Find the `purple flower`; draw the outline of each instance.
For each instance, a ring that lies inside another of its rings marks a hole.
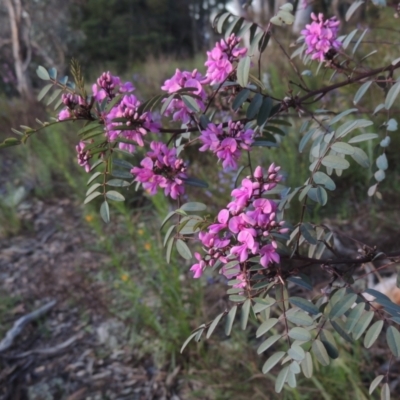
[[[240,148],[248,151],[254,140],[254,131],[251,129],[246,129],[242,123],[229,121],[226,130],[223,127],[223,123],[217,126],[212,123],[208,124],[207,128],[201,132],[200,140],[203,144],[199,150],[202,151],[210,150],[214,152],[221,161],[222,159],[222,164],[225,169],[230,168],[236,168],[238,159],[240,158]]]
[[[276,250],[272,244],[268,244],[268,245],[262,247],[259,252],[261,256],[260,263],[263,267],[266,267],[273,262],[278,263],[280,262],[280,257]]]
[[[145,146],[144,145],[143,137],[149,132],[158,132],[160,128],[160,124],[154,121],[151,112],[140,113],[138,109],[141,103],[133,94],[124,96],[119,104],[112,108],[106,118],[106,130],[109,141],[114,141],[121,137],[137,143],[141,147]],[[119,143],[119,148],[131,152],[135,152],[135,147],[132,143]],[[121,124],[129,126],[132,126],[132,130],[118,130],[118,128]],[[125,118],[127,122],[113,122],[117,118]]]
[[[130,171],[135,177],[135,181],[142,183],[144,188],[150,195],[154,195],[159,187],[164,189],[165,195],[170,195],[173,199],[177,199],[180,195],[184,194],[183,180],[188,177],[185,172],[186,170],[183,160],[176,157],[176,148],[169,149],[165,144],[158,142],[151,142],[150,146],[153,151],[148,152],[146,157],[140,163],[141,167],[135,167]]]
[[[251,255],[260,256],[260,262],[263,267],[267,267],[273,262],[280,263],[279,255],[276,251],[277,245],[271,232],[286,233],[288,228],[283,228],[284,221],[278,222],[276,214],[277,205],[274,201],[263,197],[272,185],[276,185],[281,178],[278,172],[280,168],[272,164],[265,173],[260,166],[255,168],[253,176],[249,176],[243,179],[240,186],[232,191],[233,200],[223,209],[218,214],[218,223],[211,224],[207,230],[199,233],[199,238],[206,254],[202,259],[199,254],[195,256],[199,262],[193,265],[191,269],[197,278],[206,267],[213,267],[218,260],[222,265],[220,272],[229,279],[235,278],[241,282],[233,286],[244,289],[250,281],[248,260]],[[210,127],[210,137],[214,135],[218,136],[219,128],[214,125]],[[215,143],[211,139],[205,146],[212,149]],[[232,264],[226,269],[227,263]]]
[[[329,50],[333,49],[337,50],[341,45],[337,38],[340,23],[335,17],[325,20],[323,14],[321,13],[317,16],[312,12],[311,17],[313,21],[311,24],[307,24],[305,29],[301,31],[305,38],[305,42],[307,46],[306,54],[311,54],[311,59],[317,59],[321,62],[325,60],[325,57]]]
[[[93,96],[97,102],[101,102],[105,99],[110,99],[114,98],[116,94],[115,92],[118,86],[118,92],[121,93],[131,92],[135,89],[131,82],[126,82],[122,84],[121,80],[118,76],[114,76],[109,72],[103,72],[92,87]]]
[[[196,259],[199,261],[198,263],[193,265],[190,269],[194,274],[193,278],[200,278],[206,266],[206,262],[204,261],[199,253],[195,252],[194,254]]]
[[[72,117],[71,111],[67,108],[65,108],[61,110],[58,115],[58,120],[61,121],[68,119]]]
[[[241,39],[232,34],[227,40],[221,39],[221,41],[216,43],[215,47],[212,50],[207,52],[208,60],[204,63],[207,68],[206,77],[203,83],[216,84],[221,84],[227,79],[234,69],[233,64],[234,62],[238,61],[246,55],[247,49],[237,47]]]
[[[85,168],[86,173],[90,172],[90,168],[89,160],[91,156],[89,152],[84,150],[86,145],[87,144],[81,141],[76,147],[78,162],[79,165]]]
[[[167,91],[170,95],[184,88],[188,88],[195,89],[191,92],[198,97],[195,100],[200,109],[204,112],[205,108],[204,102],[207,96],[201,82],[204,79],[200,73],[196,69],[192,72],[186,71],[182,72],[177,68],[174,76],[166,80],[161,88],[162,90]],[[183,100],[179,98],[174,98],[169,104],[165,111],[166,116],[172,115],[174,121],[180,121],[185,124],[191,123],[191,116],[194,112],[187,107]],[[165,98],[163,102],[168,101]]]

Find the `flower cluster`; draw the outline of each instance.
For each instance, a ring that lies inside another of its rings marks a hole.
[[[229,121],[226,129],[224,129],[223,124],[216,125],[212,123],[208,124],[207,129],[201,132],[200,140],[204,145],[198,150],[203,151],[209,150],[213,151],[222,162],[223,168],[237,168],[237,161],[241,154],[240,149],[249,150],[251,145],[254,141],[254,131],[251,129],[246,129],[244,125],[240,122]]]
[[[151,112],[139,112],[139,107],[142,103],[132,94],[124,96],[119,104],[112,108],[106,117],[106,130],[109,141],[114,141],[119,137],[121,137],[134,142],[142,147],[144,146],[143,137],[149,132],[158,132],[160,127],[159,123],[154,121],[153,116]],[[134,144],[119,142],[119,148],[131,152],[135,152],[135,148]],[[114,122],[118,118],[126,119],[126,122]],[[120,129],[121,124],[124,124],[124,130]],[[131,129],[126,127],[133,127]]]
[[[152,151],[148,152],[146,157],[140,163],[141,167],[136,167],[132,168],[131,173],[136,176],[135,181],[142,183],[144,188],[149,194],[154,195],[159,187],[164,189],[165,195],[170,195],[174,200],[184,193],[183,180],[188,177],[185,173],[186,169],[185,165],[182,159],[177,158],[176,152],[176,148],[169,149],[164,143],[152,141],[150,145]]]
[[[247,48],[238,48],[239,41],[241,40],[232,33],[227,40],[221,39],[212,50],[207,52],[208,60],[204,63],[207,67],[206,78],[204,83],[219,84],[225,81],[234,69],[233,62],[237,61],[244,57],[247,52]]]
[[[113,76],[109,71],[101,74],[101,76],[97,79],[96,83],[92,87],[93,96],[95,100],[100,102],[107,98],[108,99],[114,98],[116,94],[114,92],[118,86],[118,93],[125,93],[133,91],[135,89],[131,82],[126,82],[121,85],[121,79],[117,76]]]
[[[79,165],[85,168],[86,173],[90,172],[90,168],[89,160],[91,156],[89,151],[85,150],[86,143],[81,141],[80,141],[78,145],[76,147],[78,162]]]
[[[311,59],[317,59],[320,61],[324,61],[327,53],[332,49],[338,49],[341,45],[337,38],[340,23],[335,17],[325,20],[323,14],[319,13],[317,17],[313,12],[311,15],[313,21],[311,24],[307,24],[305,29],[301,31],[305,38],[305,42],[307,46],[306,54],[311,54]]]
[[[204,79],[200,73],[196,69],[192,72],[184,71],[182,72],[177,68],[174,76],[164,82],[164,85],[160,88],[170,94],[175,93],[185,88],[189,88],[194,89],[191,93],[197,96],[196,101],[201,111],[205,110],[204,102],[207,96],[201,82]],[[182,99],[178,98],[174,98],[169,104],[165,111],[165,116],[173,115],[173,121],[180,121],[185,124],[188,124],[191,120],[191,115],[194,112],[188,108]],[[168,101],[165,98],[163,102]]]
[[[283,228],[284,222],[278,222],[276,216],[277,203],[262,196],[274,188],[281,178],[278,172],[280,168],[272,164],[265,175],[260,166],[255,169],[253,176],[249,176],[242,180],[241,186],[233,190],[231,194],[234,199],[218,215],[218,222],[209,226],[207,232],[199,232],[199,237],[207,253],[203,258],[199,253],[194,253],[198,262],[190,268],[196,278],[200,277],[207,266],[212,267],[219,261],[223,264],[230,264],[229,268],[222,266],[221,273],[229,279],[234,277],[240,281],[234,287],[246,287],[248,278],[246,261],[251,257],[260,256],[260,264],[266,268],[273,262],[280,263],[280,256],[276,251],[277,245],[271,232],[286,233],[288,228]]]

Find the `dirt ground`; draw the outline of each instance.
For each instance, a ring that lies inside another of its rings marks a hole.
[[[0,240],[0,298],[4,299],[0,317],[0,341],[19,318],[52,301],[57,302],[45,315],[29,323],[14,340],[12,346],[0,353],[0,400],[51,400],[154,399],[180,399],[179,368],[169,374],[155,367],[150,357],[142,358],[127,344],[126,325],[110,312],[107,305],[110,300],[110,294],[107,287],[95,278],[102,264],[107,261],[107,256],[93,250],[93,237],[83,219],[81,209],[69,199],[48,204],[35,200],[22,202],[17,213],[25,228],[20,235]]]

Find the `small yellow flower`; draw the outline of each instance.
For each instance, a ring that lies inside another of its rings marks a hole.
[[[143,229],[139,229],[138,232],[138,233],[141,237],[142,235],[143,237],[144,231]]]
[[[148,251],[151,249],[151,244],[147,242],[147,243],[144,244],[144,248]]]
[[[93,215],[88,214],[88,215],[85,216],[85,220],[89,223],[93,221],[94,218]]]
[[[128,274],[122,274],[121,276],[121,280],[125,282],[129,280],[129,278]]]

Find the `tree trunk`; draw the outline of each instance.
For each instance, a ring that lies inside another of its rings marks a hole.
[[[5,0],[6,6],[8,11],[11,31],[11,41],[15,72],[17,80],[17,90],[24,99],[31,101],[32,97],[31,87],[27,71],[28,66],[30,62],[31,56],[29,39],[29,35],[23,35],[23,19],[26,19],[29,24],[29,15],[24,16],[20,0]]]

